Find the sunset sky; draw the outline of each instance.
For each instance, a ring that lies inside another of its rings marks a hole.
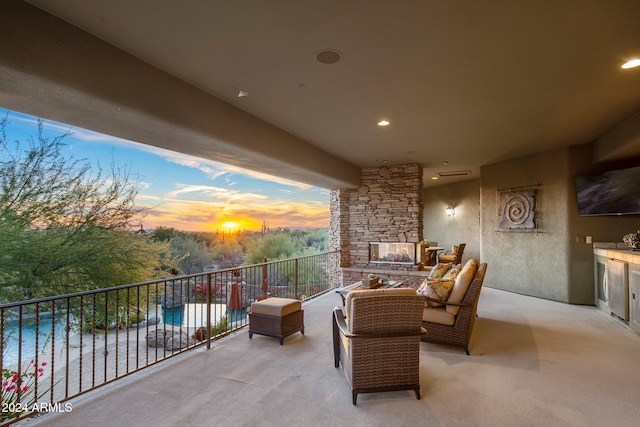
[[[146,208],[146,215],[141,219],[145,229],[163,226],[188,231],[206,231],[241,230],[260,230],[264,220],[270,228],[285,227],[329,227],[329,190],[274,177],[243,169],[113,137],[55,122],[44,120],[45,136],[56,136],[71,130],[72,135],[65,137],[66,153],[77,159],[87,159],[94,165],[108,169],[113,162],[129,167],[132,179],[140,181],[140,191],[136,199],[136,206]],[[9,124],[6,130],[8,141],[25,141],[37,135],[37,118],[0,108],[0,117],[8,114]]]

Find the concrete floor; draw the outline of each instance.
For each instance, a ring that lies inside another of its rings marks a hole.
[[[411,426],[633,426],[640,420],[640,336],[594,307],[572,306],[487,288],[482,293],[469,357],[461,349],[421,343],[421,401],[408,391],[359,395],[357,407],[352,405],[350,389],[341,371],[333,367],[331,336],[331,314],[334,306],[340,304],[340,297],[332,292],[305,303],[305,335],[294,334],[281,347],[277,339],[256,335],[250,341],[246,330],[217,342],[211,350],[198,349],[137,373],[71,401],[72,412],[47,414],[21,422],[19,426],[97,426],[116,425],[139,426]]]

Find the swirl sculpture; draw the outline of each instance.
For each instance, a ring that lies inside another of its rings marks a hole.
[[[515,225],[520,225],[524,223],[530,215],[532,208],[530,203],[528,199],[522,194],[515,194],[506,202],[503,214],[507,219],[510,222]]]
[[[523,191],[517,192],[509,191],[500,193],[500,229],[529,229],[535,227],[534,221],[535,195],[535,191]]]

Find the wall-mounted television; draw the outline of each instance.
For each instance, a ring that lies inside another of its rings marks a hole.
[[[640,166],[630,168],[614,170],[599,174],[575,176],[575,182],[579,214],[582,216],[640,214]]]

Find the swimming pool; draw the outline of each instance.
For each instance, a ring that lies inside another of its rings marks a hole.
[[[36,326],[34,319],[24,319],[22,322],[22,335],[20,341],[19,326],[19,321],[10,321],[5,324],[4,333],[3,366],[15,366],[18,362],[19,345],[21,341],[22,349],[21,359],[23,363],[34,359],[36,352],[36,336],[38,334],[38,353],[41,353],[51,346],[52,335],[56,343],[64,342],[66,335],[66,316],[61,316],[55,319],[55,325],[51,318],[40,319],[36,335]],[[53,325],[53,336],[52,333],[52,323]]]

